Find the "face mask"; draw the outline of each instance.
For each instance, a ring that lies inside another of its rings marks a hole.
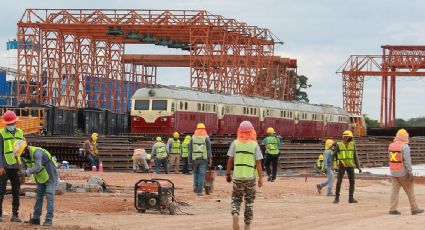
[[[16,125],[7,125],[7,127],[6,127],[8,131],[12,132],[15,131],[16,127]]]

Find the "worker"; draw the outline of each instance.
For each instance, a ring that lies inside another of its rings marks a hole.
[[[403,187],[403,189],[407,195],[410,203],[411,209],[411,214],[414,215],[425,212],[423,209],[419,209],[417,205],[415,200],[414,189],[414,179],[411,162],[410,146],[408,145],[409,141],[409,136],[408,132],[404,129],[399,129],[394,140],[389,146],[389,164],[392,182],[391,206],[390,209],[389,214],[396,215],[402,214],[397,210],[399,194],[400,187]]]
[[[189,135],[187,135],[184,140],[182,144],[181,152],[182,152],[181,156],[184,163],[183,170],[182,168],[182,173],[186,175],[190,175],[189,168],[189,163],[188,159],[189,151],[189,147],[191,139],[191,136]]]
[[[205,181],[205,173],[208,167],[212,167],[212,159],[211,142],[205,127],[204,123],[198,123],[189,145],[189,160],[192,164],[193,169],[194,181],[193,191],[199,196],[203,196],[203,189]]]
[[[323,169],[323,164],[324,158],[323,153],[321,153],[316,161],[315,165],[314,166],[314,170],[318,173],[322,173]]]
[[[20,184],[19,167],[18,163],[19,159],[15,158],[13,154],[13,147],[14,143],[18,140],[23,140],[24,138],[22,129],[16,128],[16,123],[18,119],[16,115],[13,111],[7,110],[3,116],[3,123],[7,127],[0,129],[0,148],[2,152],[0,155],[0,222],[2,222],[2,206],[4,197],[6,192],[6,188],[7,180],[9,180],[12,187],[12,213],[11,222],[21,222],[19,215],[19,210],[20,202],[19,198],[20,188]]]
[[[332,139],[328,139],[325,143],[325,148],[324,153],[320,155],[323,159],[324,158],[323,162],[321,166],[323,172],[327,174],[327,181],[316,185],[318,193],[320,194],[321,193],[321,189],[327,186],[328,186],[327,196],[333,196],[332,192],[333,180],[334,176],[333,169],[333,152],[332,147],[333,149],[333,143],[334,143]]]
[[[162,138],[158,136],[157,138],[156,136],[156,143],[153,145],[152,150],[152,156],[154,156],[155,160],[155,173],[158,174],[159,174],[160,170],[160,167],[163,166],[165,174],[168,174],[168,154],[166,146],[162,141]]]
[[[33,146],[28,146],[26,141],[19,140],[15,142],[13,149],[14,154],[22,159],[22,169],[26,176],[34,175],[36,183],[36,201],[34,207],[34,212],[32,217],[28,222],[35,225],[40,225],[40,219],[42,212],[43,200],[44,194],[47,200],[46,211],[46,217],[43,226],[51,226],[52,224],[54,209],[55,195],[56,187],[58,183],[58,175],[56,169],[57,164],[55,158],[46,150],[42,148]]]
[[[175,174],[177,174],[179,173],[180,165],[181,145],[181,143],[179,139],[179,134],[178,132],[174,132],[172,138],[169,138],[169,139],[166,146],[169,154],[169,164],[170,168],[173,167],[174,167]]]
[[[85,141],[83,146],[84,152],[84,156],[87,160],[91,169],[93,169],[95,166],[97,171],[99,169],[99,165],[98,146],[97,142],[98,138],[98,134],[96,133],[92,133],[92,135]]]
[[[273,182],[275,181],[277,172],[277,167],[280,154],[280,147],[281,143],[280,139],[275,133],[275,132],[274,128],[270,127],[268,129],[267,127],[267,132],[268,136],[263,140],[263,144],[265,145],[266,149],[266,155],[265,166],[268,177],[268,181]],[[272,170],[270,170],[270,164],[272,164]]]
[[[354,167],[356,167],[360,173],[362,172],[359,161],[353,138],[353,133],[349,130],[343,131],[343,142],[337,142],[337,145],[335,146],[334,155],[337,159],[338,168],[338,172],[335,198],[334,202],[335,204],[339,203],[340,191],[341,185],[345,172],[347,172],[349,180],[349,203],[358,203],[358,201],[354,199],[353,194],[354,194],[355,182]]]
[[[148,155],[145,150],[146,149],[140,148],[142,149],[136,149],[134,150],[132,158],[133,162],[133,172],[149,172],[149,165],[147,161],[148,159]],[[143,169],[141,170],[142,165],[143,165]]]
[[[257,135],[251,122],[247,121],[244,121],[240,123],[237,134],[237,139],[231,143],[230,147],[227,154],[229,157],[227,163],[226,181],[229,183],[232,182],[231,168],[233,168],[233,186],[231,206],[232,208],[231,214],[233,218],[233,229],[239,229],[239,217],[240,207],[243,199],[245,200],[244,219],[245,224],[244,228],[245,230],[249,229],[253,219],[253,207],[256,191],[255,187],[256,183],[256,178],[258,175],[258,187],[262,187],[263,183],[262,178],[262,170],[261,161],[263,157],[259,146],[257,142]]]

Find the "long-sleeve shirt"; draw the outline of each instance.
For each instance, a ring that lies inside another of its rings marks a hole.
[[[323,154],[324,156],[323,165],[323,169],[332,170],[333,162],[333,155],[331,150],[330,149],[326,149],[328,150],[325,150]]]
[[[166,146],[166,148],[168,152],[169,153],[171,154],[172,153],[172,149],[170,148],[172,148],[172,144],[174,139],[172,138],[170,138],[167,143]],[[178,154],[181,155],[181,144],[179,148]]]
[[[206,144],[208,160],[208,162],[212,161],[212,153],[211,142],[209,137],[206,137],[206,141],[205,139]],[[193,144],[193,140],[191,139],[189,146],[189,153],[188,158],[190,163],[191,162],[196,159],[192,159],[193,150],[192,146]]]
[[[152,157],[157,158],[156,148],[155,143],[152,147],[151,152]],[[167,147],[166,150],[167,154],[169,154]]]
[[[403,166],[400,172],[391,172],[391,176],[398,177],[402,177],[406,175],[408,173],[412,173],[412,165],[411,160],[410,147],[408,144],[404,144],[401,151],[403,159]]]
[[[43,151],[39,149],[36,149],[34,153],[34,166],[31,168],[27,168],[26,164],[22,161],[21,167],[22,171],[23,169],[27,175],[30,175],[40,171],[41,167],[44,166],[46,170],[49,175],[49,179],[47,183],[56,183],[58,179],[57,172],[55,167],[47,155],[43,153]]]
[[[354,160],[356,168],[360,168],[360,162],[358,156],[356,147],[354,145]],[[334,157],[338,160],[338,156],[339,148],[337,144],[335,147],[334,153]],[[345,167],[340,163],[339,163],[338,167]]]
[[[10,165],[7,163],[4,154],[4,144],[3,137],[4,136],[0,135],[0,164],[0,168],[11,169],[18,169],[18,164]],[[14,134],[14,132],[11,133]]]

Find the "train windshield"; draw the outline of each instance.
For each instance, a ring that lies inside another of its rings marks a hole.
[[[135,100],[135,105],[134,109],[137,110],[149,110],[149,100]]]
[[[167,110],[167,100],[153,100],[152,103],[152,110]]]

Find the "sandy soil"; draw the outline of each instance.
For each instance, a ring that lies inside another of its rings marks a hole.
[[[357,230],[374,229],[425,229],[425,215],[411,216],[406,195],[401,191],[400,195],[399,210],[403,212],[401,216],[388,216],[389,201],[391,185],[386,179],[376,180],[357,180],[355,197],[359,200],[359,204],[348,204],[348,179],[344,180],[340,205],[332,204],[333,198],[317,194],[314,186],[326,178],[313,177],[280,177],[275,183],[265,182],[264,187],[257,190],[257,198],[255,204],[254,222],[251,229],[353,229]],[[108,184],[121,187],[120,192],[116,193],[67,193],[63,195],[57,196],[56,209],[53,229],[182,229],[231,229],[230,202],[231,184],[226,183],[224,177],[217,177],[215,183],[215,192],[209,196],[198,197],[192,191],[192,176],[180,175],[159,175],[158,178],[170,178],[176,185],[176,200],[190,204],[190,206],[180,206],[181,210],[193,215],[178,214],[174,216],[151,211],[141,215],[135,210],[132,192],[134,184],[138,179],[151,177],[146,174],[114,173],[103,173],[98,175],[104,178]],[[4,202],[4,222],[0,225],[0,229],[32,229],[27,224],[9,224],[9,216],[11,208],[11,197],[7,196]],[[25,220],[29,218],[35,201],[35,197],[21,197],[21,217]],[[420,207],[425,207],[425,185],[421,183],[415,186],[416,198]],[[92,173],[85,173],[86,177]],[[33,229],[47,229],[42,227]]]

